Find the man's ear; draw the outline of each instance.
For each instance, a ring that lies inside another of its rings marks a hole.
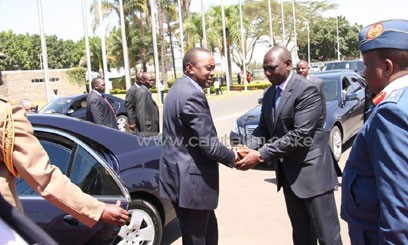
[[[189,74],[194,74],[193,68],[195,67],[190,63],[189,62],[186,66],[186,73]]]
[[[395,67],[394,68],[394,64],[390,59],[386,59],[382,62],[384,62],[384,75],[389,77],[393,74]]]

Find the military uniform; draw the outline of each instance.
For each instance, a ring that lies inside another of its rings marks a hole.
[[[11,106],[7,101],[2,99],[0,102],[0,141],[1,148],[0,155],[0,194],[11,204],[22,210],[22,206],[18,198],[16,188],[16,178],[20,176],[36,191],[44,198],[51,203],[68,213],[72,215],[88,226],[93,226],[100,218],[105,208],[105,204],[84,193],[75,185],[55,166],[50,164],[48,156],[36,137],[33,136],[33,129],[25,114],[25,110],[20,106]]]
[[[352,245],[375,244],[408,244],[408,72],[403,66],[405,61],[399,57],[408,54],[408,20],[389,20],[370,25],[361,31],[359,37],[360,48],[367,66],[366,74],[369,84],[378,95],[373,99],[373,108],[371,114],[355,139],[343,173],[342,191],[341,217],[348,223],[350,240]],[[377,49],[393,49],[393,53],[386,57],[382,57],[384,50],[377,52],[369,52]],[[375,61],[365,60],[371,58]],[[398,51],[403,53],[397,55]]]
[[[408,75],[391,83],[396,89],[385,93],[384,99],[374,108],[371,115],[355,140],[343,174],[341,217],[349,223],[350,235],[354,234],[351,240],[353,244],[376,244],[380,241],[389,241],[393,244],[408,244],[408,209],[407,205],[408,197],[408,153]],[[403,188],[394,188],[397,186],[406,186]],[[387,86],[385,90],[390,90]]]

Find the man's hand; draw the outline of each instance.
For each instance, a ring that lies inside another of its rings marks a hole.
[[[244,158],[250,149],[247,146],[243,145],[239,145],[235,147],[233,147],[233,149],[236,153],[236,162],[237,162]]]
[[[121,226],[125,225],[129,218],[129,216],[128,211],[127,211],[120,207],[120,201],[116,201],[118,202],[115,205],[111,204],[106,204],[105,210],[103,212],[101,218],[101,220],[107,223],[116,225]]]
[[[235,164],[235,168],[239,169],[240,170],[247,170],[254,167],[258,164],[259,164],[259,156],[258,151],[249,149],[246,149],[241,151],[243,156],[245,153],[245,157],[237,162]]]

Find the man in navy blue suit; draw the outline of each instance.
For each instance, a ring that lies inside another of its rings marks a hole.
[[[359,34],[359,46],[366,66],[365,75],[370,91],[377,95],[373,100],[373,109],[365,124],[355,139],[343,173],[341,216],[348,224],[351,244],[408,244],[408,137],[408,20],[387,20],[372,24],[362,29]]]
[[[163,146],[160,164],[160,195],[172,201],[179,220],[182,233],[183,245],[214,245],[218,243],[218,233],[217,220],[214,211],[218,204],[219,184],[219,175],[218,162],[232,167],[237,157],[236,153],[222,145],[218,139],[210,111],[209,105],[203,90],[211,86],[215,66],[214,57],[208,50],[200,48],[193,48],[186,53],[183,60],[183,66],[184,76],[176,81],[169,91],[164,104],[163,119]]]

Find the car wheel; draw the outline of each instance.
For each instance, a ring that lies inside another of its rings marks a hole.
[[[329,143],[335,159],[338,161],[340,160],[342,152],[342,135],[340,129],[337,127],[339,126],[334,126],[330,133]]]
[[[155,207],[151,204],[143,200],[132,200],[129,206],[129,220],[127,224],[121,227],[119,234],[122,240],[118,243],[119,245],[130,244],[159,245],[161,241],[162,231],[162,223],[158,212]]]
[[[117,121],[118,127],[120,131],[126,131],[126,125],[128,121],[128,120],[127,116],[123,115],[121,115],[117,117]]]

